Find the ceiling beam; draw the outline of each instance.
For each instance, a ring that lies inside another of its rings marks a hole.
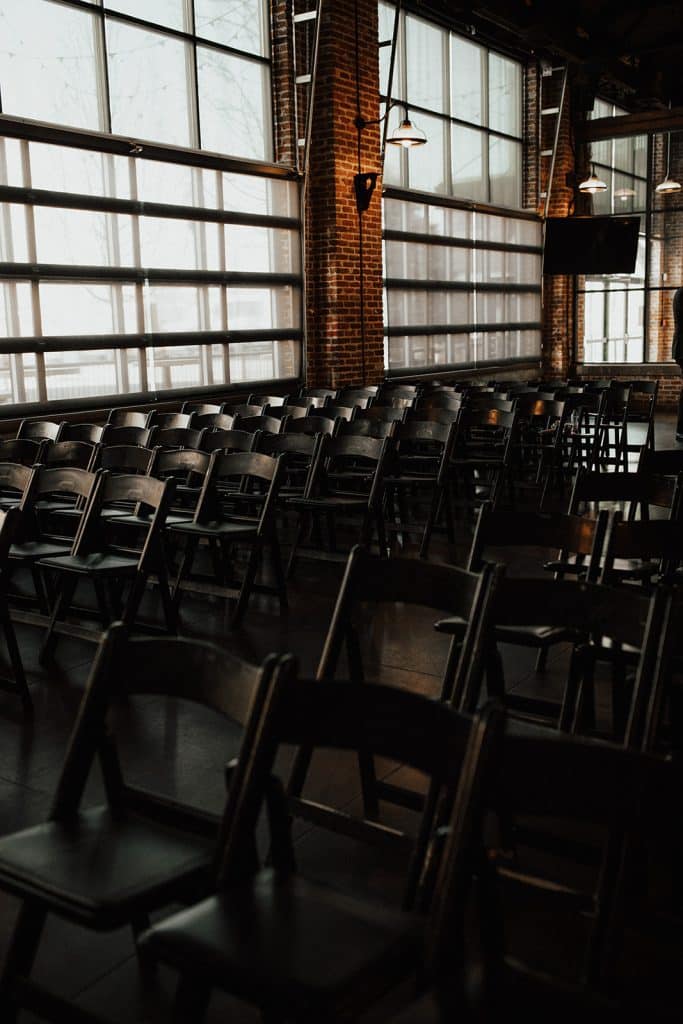
[[[649,133],[683,130],[683,107],[638,112],[621,116],[589,120],[576,126],[577,141],[586,143],[611,138],[624,137]]]

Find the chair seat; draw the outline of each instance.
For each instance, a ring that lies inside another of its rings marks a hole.
[[[19,544],[13,544],[10,549],[9,557],[13,560],[33,561],[68,554],[71,547],[71,541],[65,539],[63,542],[55,541],[30,541]]]
[[[40,565],[49,568],[69,572],[93,575],[108,575],[119,576],[128,574],[133,575],[137,572],[139,561],[138,557],[122,555],[109,552],[95,552],[90,554],[78,556],[69,554],[41,559]]]
[[[495,631],[496,640],[502,643],[509,643],[536,648],[543,648],[562,641],[574,639],[572,630],[559,626],[496,626]]]
[[[264,1006],[275,1005],[283,1016],[320,1012],[324,1006],[333,1004],[340,994],[368,988],[379,975],[386,984],[386,971],[403,978],[415,970],[422,938],[422,921],[414,916],[363,901],[297,875],[284,877],[271,870],[263,870],[251,881],[214,896],[161,922],[140,937],[140,948],[184,971]]]
[[[172,533],[186,534],[199,537],[217,537],[231,539],[251,538],[257,535],[258,525],[251,521],[237,521],[213,521],[202,524],[191,522],[181,522],[171,525],[170,529]]]
[[[115,814],[105,805],[81,811],[71,821],[50,821],[0,838],[0,878],[3,888],[27,898],[36,898],[63,914],[97,929],[111,929],[129,922],[133,910],[152,907],[176,896],[179,884],[201,875],[210,866],[214,845],[211,839],[194,836],[128,812]]]
[[[342,494],[323,495],[315,498],[292,497],[288,503],[291,507],[312,510],[328,510],[350,508],[367,509],[368,499],[366,495],[358,494]]]

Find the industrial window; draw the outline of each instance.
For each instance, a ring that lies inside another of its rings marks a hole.
[[[3,115],[0,119],[0,403],[5,405],[166,391],[299,376],[301,354],[301,278],[299,188],[288,169],[272,165],[268,9],[263,0],[119,0],[91,4],[29,0],[0,0],[0,79]]]
[[[522,204],[522,64],[412,14],[402,12],[398,29],[396,55],[390,100],[399,102],[389,112],[389,132],[407,115],[426,133],[429,144],[407,153],[390,146],[385,159],[384,184],[517,208]],[[382,96],[386,104],[389,82],[389,65],[395,8],[389,3],[380,3],[380,59]]]
[[[428,144],[407,152],[388,145],[384,166],[385,366],[390,373],[465,368],[539,359],[541,335],[541,221],[536,215],[521,212],[522,176],[522,67],[519,63],[410,13],[399,16],[391,99],[400,103],[389,110],[389,132],[407,115],[426,133]],[[380,69],[382,98],[386,108],[395,6],[380,2]]]

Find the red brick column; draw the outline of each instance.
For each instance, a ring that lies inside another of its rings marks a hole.
[[[379,117],[378,16],[376,0],[336,0],[324,4],[315,98],[308,184],[305,199],[306,229],[305,261],[308,284],[305,310],[307,333],[306,375],[309,386],[339,386],[355,383],[376,383],[383,377],[382,249],[381,240],[381,178],[367,210],[358,218],[353,179],[359,168],[359,133],[355,123],[359,107],[362,118],[373,121]],[[379,172],[380,131],[376,124],[360,131],[360,171]]]

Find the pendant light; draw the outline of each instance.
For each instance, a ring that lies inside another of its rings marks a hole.
[[[681,191],[681,183],[675,180],[670,178],[670,155],[671,133],[667,131],[667,149],[666,172],[665,178],[656,186],[655,191],[661,195],[668,195]]]
[[[578,190],[582,193],[591,195],[601,193],[607,191],[607,184],[596,175],[593,164],[591,166],[591,172],[589,176],[578,185]]]
[[[393,130],[391,134],[387,139],[388,143],[405,148],[410,148],[423,145],[427,142],[426,134],[417,127],[406,117],[401,122],[399,126]]]

